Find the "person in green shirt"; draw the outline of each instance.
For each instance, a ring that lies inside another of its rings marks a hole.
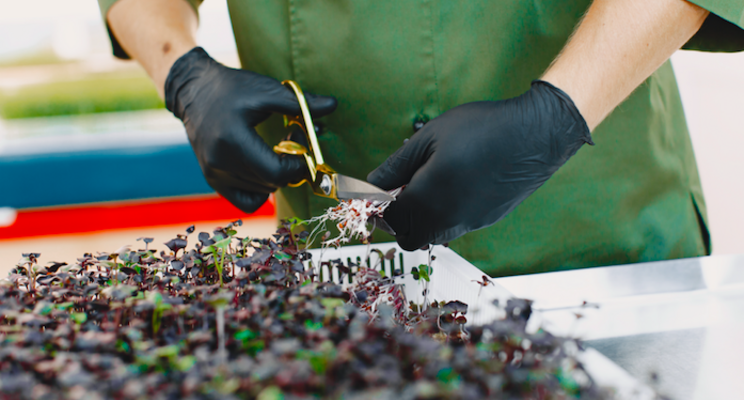
[[[294,79],[310,93],[309,108],[321,127],[319,142],[329,164],[341,173],[368,180],[385,189],[406,187],[384,216],[405,250],[446,242],[481,269],[494,276],[696,256],[710,254],[710,239],[705,223],[705,204],[669,56],[681,48],[734,51],[744,48],[741,28],[744,4],[734,0],[663,0],[477,1],[459,2],[430,1],[227,0],[243,70],[224,68],[195,44],[199,0],[98,0],[111,36],[115,56],[136,58],[149,74],[169,109],[182,121],[209,185],[245,212],[255,211],[277,188],[278,215],[305,218],[319,214],[331,203],[313,195],[307,187],[287,188],[306,173],[300,158],[275,155],[270,147],[286,135],[278,114],[297,114],[299,105],[278,80]]]

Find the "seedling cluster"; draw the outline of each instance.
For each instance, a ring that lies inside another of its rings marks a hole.
[[[483,326],[465,328],[468,306],[459,302],[429,302],[425,307],[406,302],[400,288],[373,268],[357,268],[352,285],[345,286],[320,281],[314,270],[302,264],[312,256],[303,250],[309,234],[292,232],[291,222],[285,222],[271,239],[237,238],[235,224],[194,235],[193,227],[165,244],[159,252],[147,238],[142,250],[120,249],[113,253],[86,254],[72,263],[38,264],[38,254],[26,254],[7,279],[0,281],[0,399],[320,399],[486,399],[600,399],[609,395],[597,387],[576,359],[579,343],[541,330],[531,334],[524,330],[532,309],[529,301],[513,299],[505,305],[505,318]],[[432,271],[418,267],[419,279],[426,279]],[[337,259],[332,264],[351,272],[350,266]]]

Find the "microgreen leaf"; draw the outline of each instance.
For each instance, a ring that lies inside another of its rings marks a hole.
[[[280,261],[284,261],[289,260],[293,257],[281,251],[276,251],[278,252],[274,252],[273,257]]]
[[[83,312],[78,312],[80,313],[71,313],[69,318],[78,324],[82,324],[86,322],[87,320],[87,314]]]

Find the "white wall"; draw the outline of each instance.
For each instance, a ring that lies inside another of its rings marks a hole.
[[[671,58],[676,72],[706,198],[712,236],[714,254],[725,254],[744,253],[744,65],[744,53],[732,54],[720,54],[680,51]]]

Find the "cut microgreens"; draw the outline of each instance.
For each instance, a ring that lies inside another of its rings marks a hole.
[[[360,199],[351,199],[349,200],[342,200],[337,206],[328,208],[323,215],[312,218],[306,222],[316,225],[310,235],[310,244],[321,231],[327,231],[326,223],[330,222],[334,223],[339,231],[338,236],[331,238],[324,236],[322,246],[338,246],[348,243],[352,240],[357,240],[366,244],[374,229],[374,224],[369,223],[376,218],[382,218],[384,212],[391,203],[390,201],[376,202]],[[400,192],[400,188],[389,192],[393,196],[397,196]],[[372,224],[372,231],[368,226]]]

